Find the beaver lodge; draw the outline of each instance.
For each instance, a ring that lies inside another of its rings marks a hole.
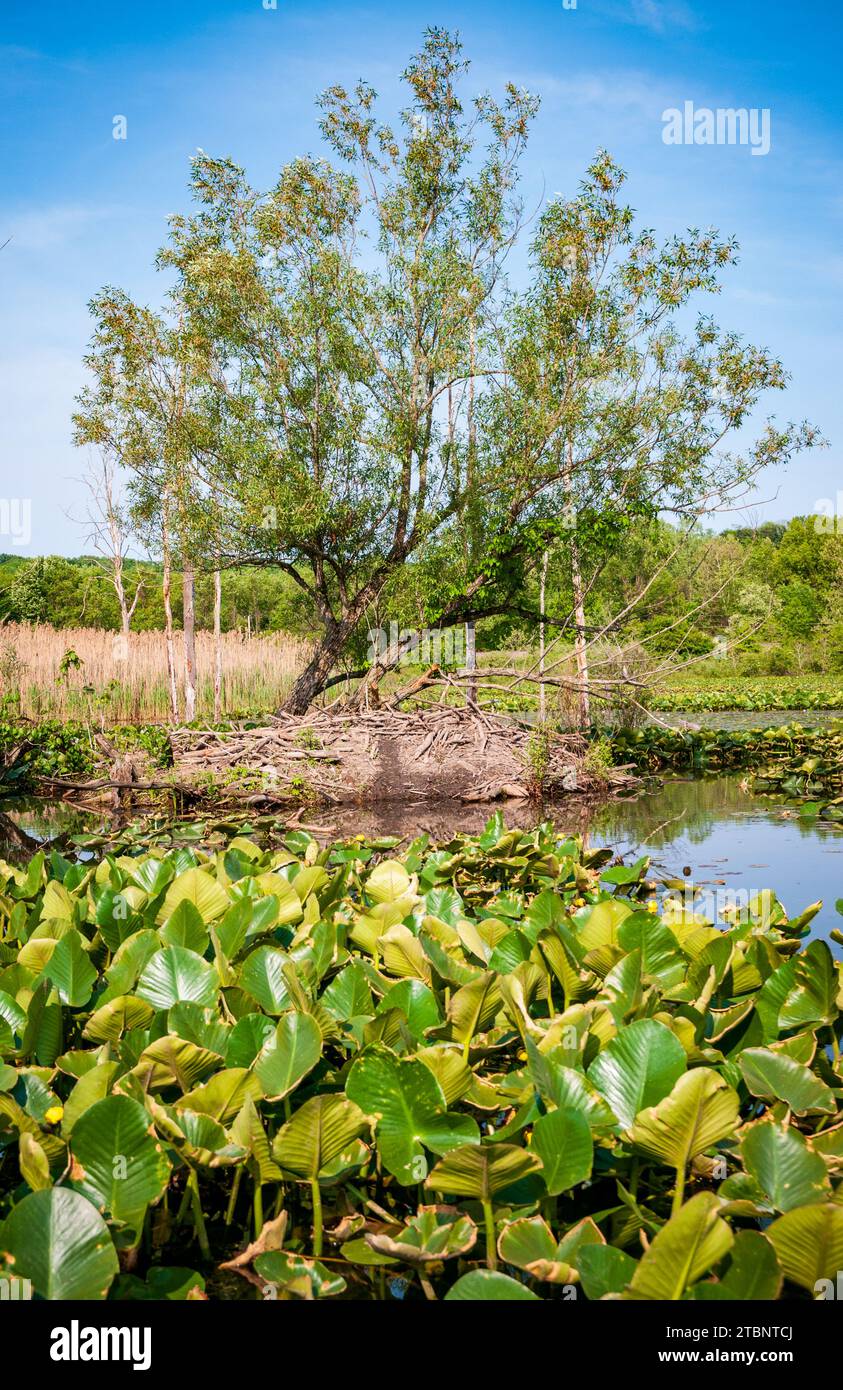
[[[432,712],[375,710],[350,713],[320,710],[301,717],[277,715],[258,727],[240,723],[227,731],[179,729],[171,734],[175,782],[182,788],[214,787],[246,802],[281,802],[310,798],[314,803],[345,804],[411,800],[458,800],[466,802],[560,794],[633,791],[640,783],[623,768],[589,770],[587,741],[580,733],[558,733],[529,727],[509,718],[445,706]]]

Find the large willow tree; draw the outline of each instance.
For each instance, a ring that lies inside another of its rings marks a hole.
[[[509,85],[500,101],[482,95],[465,107],[458,92],[467,68],[457,37],[433,29],[403,75],[410,96],[398,130],[379,121],[373,89],[332,87],[321,99],[321,131],[333,159],[300,158],[285,167],[269,192],[253,190],[236,164],[201,154],[193,161],[194,212],[174,219],[158,262],[173,278],[163,315],[150,319],[112,290],[93,301],[98,326],[88,362],[94,376],[76,418],[79,439],[111,438],[134,473],[139,504],[147,517],[158,495],[174,504],[198,563],[266,563],[282,567],[309,596],[321,626],[313,657],[293,688],[287,708],[300,714],[321,689],[368,610],[408,563],[423,577],[431,621],[466,621],[505,609],[548,544],[562,537],[575,577],[572,613],[557,616],[584,649],[584,564],[607,554],[630,517],[671,511],[690,516],[747,485],[757,470],[812,442],[806,427],[767,427],[749,450],[736,455],[726,443],[766,389],[785,384],[780,363],[703,319],[684,337],[674,325],[693,294],[713,291],[735,248],[713,234],[693,232],[659,246],[650,232],[635,233],[631,211],[618,198],[624,177],[606,156],[599,156],[574,199],[550,203],[532,230],[528,283],[513,289],[506,276],[507,254],[524,229],[517,177],[537,99]]]

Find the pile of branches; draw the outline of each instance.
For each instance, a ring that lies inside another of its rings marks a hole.
[[[581,734],[536,730],[510,717],[493,716],[481,711],[439,706],[433,710],[406,712],[384,708],[366,711],[314,710],[305,716],[277,715],[258,728],[237,724],[226,730],[178,729],[171,736],[175,774],[180,785],[196,785],[212,776],[219,788],[248,801],[284,801],[296,796],[330,804],[439,799],[460,800],[466,802],[602,791],[609,790],[628,791],[639,784],[625,769],[612,769],[601,777],[587,770],[587,742]]]

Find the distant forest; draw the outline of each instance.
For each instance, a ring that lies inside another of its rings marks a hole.
[[[676,549],[677,532],[663,522],[632,526],[605,565],[588,601],[590,625],[603,623],[641,592],[660,565],[664,565],[624,629],[624,640],[647,638],[650,651],[658,650],[661,631],[669,629],[664,641],[675,647],[677,620],[686,621],[681,640],[688,655],[734,650],[740,668],[766,675],[843,669],[843,540],[827,518],[797,517],[791,520],[697,536]],[[108,567],[93,557],[28,559],[0,554],[0,619],[48,623],[58,628],[83,626],[119,630],[120,614]],[[280,632],[307,638],[316,626],[309,599],[288,575],[273,567],[242,566],[224,571],[222,577],[222,630],[258,633]],[[124,578],[129,595],[142,585],[131,627],[138,631],[164,628],[160,564],[127,559]],[[396,619],[405,626],[423,625],[428,616],[412,564],[381,597],[372,624]],[[478,645],[487,649],[534,646],[536,626],[515,614],[478,623]],[[564,553],[551,551],[547,577],[546,612],[564,614],[571,601]],[[196,573],[196,626],[211,628],[213,606],[212,575]],[[174,622],[182,623],[180,574],[173,572]],[[524,611],[537,608],[536,580],[525,578]]]

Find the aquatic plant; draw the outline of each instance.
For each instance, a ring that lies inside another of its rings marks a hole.
[[[843,722],[836,720],[824,729],[809,728],[797,723],[764,729],[741,731],[713,730],[669,730],[652,726],[638,731],[610,731],[608,735],[614,761],[652,772],[666,768],[685,769],[698,773],[743,770],[751,772],[753,790],[799,802],[800,814],[843,821]]]
[[[507,829],[498,814],[481,833],[434,846],[422,835],[397,855],[394,839],[322,846],[304,829],[270,840],[260,831],[160,832],[160,845],[129,831],[120,843],[78,836],[78,857],[39,853],[19,869],[0,862],[0,1276],[27,1279],[42,1299],[230,1297],[232,1280],[255,1297],[508,1299],[769,1299],[810,1296],[843,1265],[840,967],[824,940],[801,946],[818,903],[793,919],[770,892],[707,922],[679,884],[654,884],[646,858],[624,866],[543,824],[531,832]]]
[[[647,702],[651,709],[664,712],[697,712],[739,710],[753,711],[780,710],[841,709],[843,705],[843,685],[821,677],[774,677],[751,679],[744,677],[728,677],[724,679],[699,678],[687,683],[666,686],[654,692]]]

